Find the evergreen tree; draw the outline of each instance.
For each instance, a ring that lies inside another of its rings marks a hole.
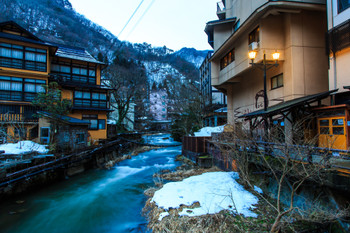
[[[58,131],[59,124],[60,120],[63,116],[68,114],[71,108],[72,104],[71,100],[65,99],[61,99],[61,90],[56,82],[52,82],[47,85],[43,85],[45,92],[38,93],[36,97],[32,103],[32,105],[37,107],[43,111],[48,113],[50,116],[50,143],[54,144],[55,137]],[[38,117],[43,117],[39,112]]]

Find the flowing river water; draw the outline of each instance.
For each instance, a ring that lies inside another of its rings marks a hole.
[[[174,147],[163,148],[146,152],[119,163],[112,170],[91,170],[62,182],[52,185],[30,194],[24,195],[0,205],[0,233],[79,233],[142,232],[146,232],[147,221],[142,215],[141,211],[146,201],[143,191],[154,184],[152,175],[161,169],[172,169],[179,165],[174,158],[181,153],[181,147],[171,139],[169,135],[160,134],[144,137],[147,143],[158,143],[164,145],[173,145]]]

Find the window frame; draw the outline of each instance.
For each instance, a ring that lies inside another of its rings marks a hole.
[[[283,73],[279,74],[275,76],[271,77],[271,82],[270,80],[271,84],[270,84],[271,86],[271,90],[274,90],[280,88],[284,86]],[[277,82],[277,84],[274,88],[273,82],[276,78]],[[280,77],[282,81],[282,84],[280,84],[279,79],[280,81]]]
[[[8,43],[0,42],[0,66],[5,67],[19,69],[29,70],[43,72],[47,72],[47,67],[48,62],[47,49],[42,49],[26,46],[19,45]],[[1,52],[2,49],[6,49],[10,50],[11,56],[4,56]],[[21,52],[21,58],[14,55],[14,52]],[[30,57],[26,55],[30,53],[34,55],[34,60],[28,58]],[[41,56],[45,56],[45,63],[39,59]]]
[[[249,33],[248,38],[248,44],[250,44],[254,42],[255,42],[259,43],[260,41],[260,26],[257,26],[253,31]]]
[[[78,64],[74,64],[58,61],[57,60],[51,62],[51,67],[56,67],[50,71],[52,72],[50,73],[58,75],[61,78],[63,82],[69,82],[96,85],[97,81],[97,65],[90,63],[86,65]],[[69,67],[69,73],[68,70],[64,71],[63,71],[62,67]],[[84,71],[86,72],[81,72]]]
[[[45,80],[38,79],[34,79],[22,78],[10,76],[0,76],[0,82],[2,81],[9,82],[10,84],[10,89],[8,90],[0,90],[0,100],[15,101],[21,101],[32,102],[37,94],[44,90],[41,86],[47,84]],[[35,90],[34,92],[30,91],[26,91],[26,84],[30,84],[35,85]],[[21,86],[21,90],[13,90],[12,88],[13,84],[16,84]]]
[[[74,90],[73,105],[76,107],[84,107],[93,108],[104,109],[109,107],[108,104],[109,103],[108,99],[107,92],[101,92],[81,90]],[[96,94],[99,96],[97,99],[95,98]],[[77,93],[79,93],[79,97],[77,97]],[[87,93],[89,96],[89,98],[87,98]],[[80,95],[81,92],[81,97]]]
[[[338,14],[350,8],[350,1],[348,0],[347,1],[349,2],[345,3],[347,2],[344,2],[344,0],[337,0],[337,6]]]
[[[220,70],[222,70],[235,61],[235,48],[231,49],[226,55],[225,53],[225,56],[220,59]]]

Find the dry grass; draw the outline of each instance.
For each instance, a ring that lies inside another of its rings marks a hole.
[[[201,205],[197,202],[190,206],[182,206],[177,209],[169,209],[169,214],[160,221],[158,220],[161,213],[165,212],[165,210],[161,208],[151,201],[154,194],[162,185],[159,181],[157,184],[157,188],[150,188],[145,191],[145,195],[149,197],[143,210],[143,212],[147,217],[149,222],[148,227],[153,232],[191,232],[195,233],[232,232],[268,232],[272,224],[274,219],[271,218],[273,210],[267,206],[263,206],[260,201],[254,212],[258,214],[258,218],[246,218],[228,211],[222,211],[216,214],[193,217],[183,216],[179,216],[179,213],[185,208],[195,208]],[[188,170],[184,169],[189,165],[183,165],[173,172],[161,172],[154,175],[158,180],[163,179],[175,181],[180,181],[188,177],[202,174],[206,172],[213,172],[221,170],[215,167],[208,169],[204,169],[193,167]]]

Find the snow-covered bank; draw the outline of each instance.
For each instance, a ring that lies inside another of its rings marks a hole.
[[[258,198],[243,188],[236,180],[239,178],[238,173],[234,172],[211,172],[200,175],[190,177],[179,182],[173,182],[165,184],[162,189],[155,192],[151,202],[154,202],[158,207],[162,208],[166,211],[160,215],[159,220],[168,215],[168,210],[171,208],[178,208],[182,205],[189,206],[199,201],[199,207],[191,209],[185,208],[178,214],[181,216],[198,216],[208,214],[214,214],[219,212],[222,210],[230,210],[236,213],[244,215],[246,217],[256,217],[257,215],[251,211],[258,202]]]
[[[36,151],[36,152],[41,153],[45,153],[49,152],[45,145],[41,145],[37,143],[30,141],[21,141],[17,143],[8,143],[0,145],[0,150],[2,150],[6,152],[3,154],[23,154]]]
[[[193,134],[197,137],[207,137],[205,136],[210,137],[211,135],[211,133],[220,133],[224,131],[224,124],[223,126],[211,127],[205,127],[201,129],[197,132],[196,132]]]

